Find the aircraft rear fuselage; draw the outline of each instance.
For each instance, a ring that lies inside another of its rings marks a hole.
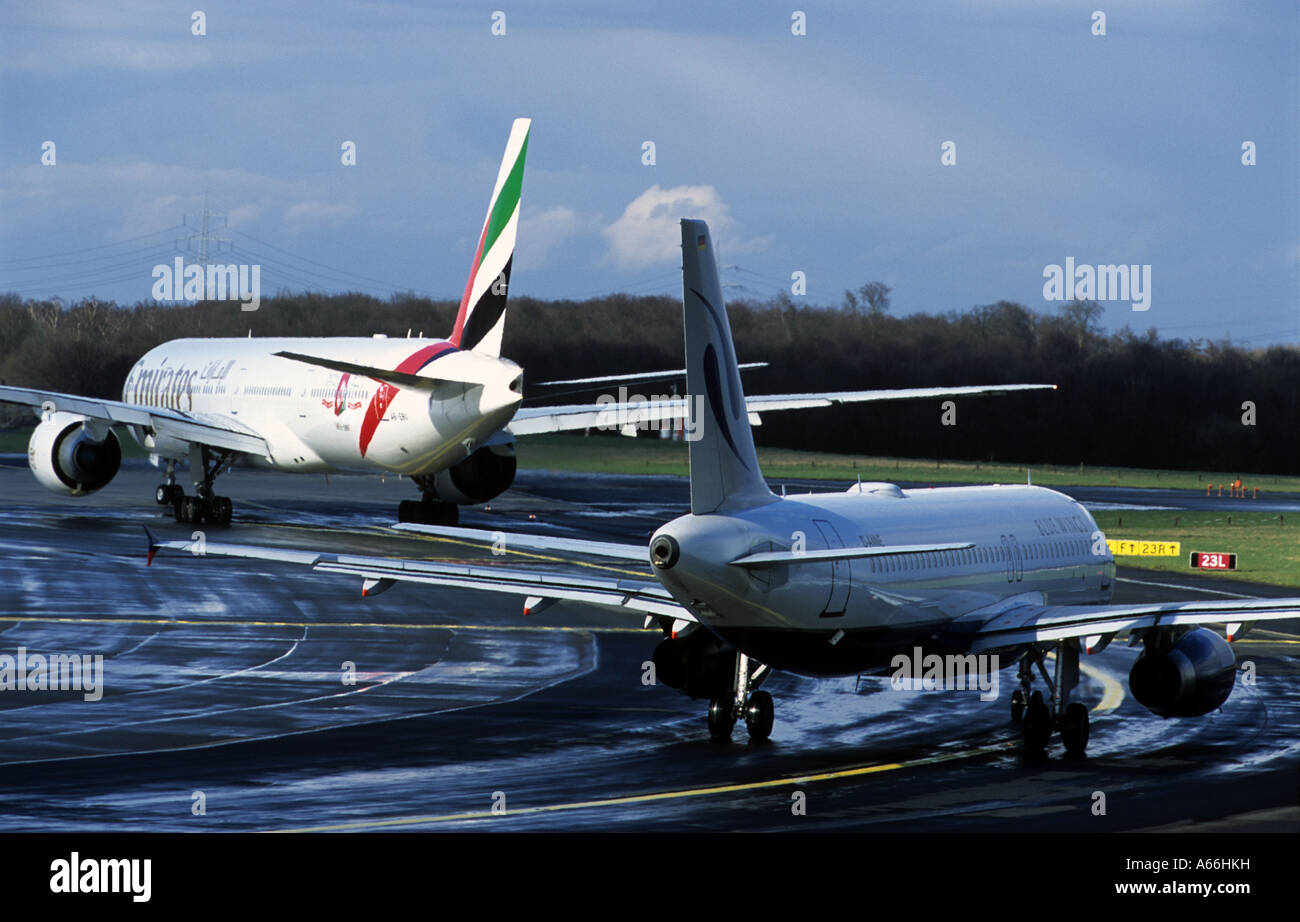
[[[862,484],[845,493],[790,496],[733,512],[681,516],[655,533],[673,537],[681,551],[673,566],[655,569],[661,583],[707,627],[749,655],[775,668],[816,675],[850,674],[882,668],[895,654],[919,645],[933,651],[962,649],[960,616],[983,611],[1010,597],[1033,593],[1044,604],[1105,604],[1110,598],[1116,568],[1103,536],[1087,509],[1063,494],[1039,487],[1008,485],[902,490],[892,484]],[[829,548],[888,547],[970,543],[968,548],[827,561],[779,562],[764,566],[742,566],[730,562],[763,551],[813,552]]]

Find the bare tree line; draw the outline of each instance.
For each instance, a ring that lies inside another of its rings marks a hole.
[[[751,394],[940,385],[1038,382],[1059,384],[1059,391],[958,402],[956,425],[943,426],[939,402],[878,404],[766,416],[756,436],[761,444],[914,457],[1066,464],[1102,464],[1296,473],[1300,465],[1300,350],[1291,345],[1249,350],[1226,343],[1160,338],[1155,331],[1102,333],[1099,305],[1078,301],[1044,314],[1007,300],[944,314],[889,315],[889,287],[872,282],[846,294],[839,306],[799,306],[788,295],[765,302],[734,301],[728,305],[741,361],[767,361],[771,366],[747,374],[744,385]],[[231,302],[120,305],[89,299],[71,305],[0,295],[0,382],[116,398],[137,357],[166,340],[185,337],[386,335],[444,337],[452,327],[456,304],[405,296],[381,300],[362,294],[281,294],[263,300],[260,311],[242,312]],[[674,298],[614,295],[577,302],[512,297],[503,353],[523,365],[528,381],[681,367],[681,303]],[[545,389],[530,388],[530,401],[545,399]]]

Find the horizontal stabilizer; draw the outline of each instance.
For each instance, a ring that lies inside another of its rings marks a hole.
[[[476,385],[482,382],[429,377],[338,360],[318,357],[286,351],[275,352],[277,356],[331,370],[371,378],[401,388],[430,391],[441,385],[450,384]]]
[[[784,551],[762,552],[747,555],[732,561],[730,565],[746,567],[758,567],[776,564],[811,563],[851,559],[908,555],[944,551],[968,550],[976,545],[968,542],[923,545],[878,546],[872,547],[840,547],[799,551]]]

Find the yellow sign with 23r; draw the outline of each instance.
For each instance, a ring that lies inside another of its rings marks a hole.
[[[1177,557],[1181,556],[1180,542],[1172,541],[1139,540],[1123,539],[1107,539],[1107,544],[1113,556],[1158,556]]]

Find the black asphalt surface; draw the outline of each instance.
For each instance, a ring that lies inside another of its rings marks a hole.
[[[984,703],[975,692],[895,692],[885,678],[817,680],[778,674],[765,686],[776,698],[776,727],[768,744],[750,745],[740,726],[731,745],[710,743],[702,703],[641,681],[658,635],[618,615],[559,606],[525,620],[516,599],[407,584],[365,600],[356,581],[263,562],[161,556],[146,568],[143,524],[164,538],[191,536],[151,502],[157,473],[132,460],[109,487],[88,499],[60,498],[37,486],[19,455],[0,465],[0,653],[103,655],[103,697],[44,690],[0,690],[0,831],[370,830],[624,830],[1103,831],[1159,828],[1300,831],[1300,638],[1292,621],[1260,630],[1237,645],[1239,660],[1252,662],[1257,681],[1239,684],[1222,710],[1200,719],[1160,720],[1132,700],[1123,681],[1137,652],[1118,643],[1092,658],[1081,692],[1094,709],[1088,759],[1068,760],[1054,743],[1045,762],[1025,762],[1006,711],[1015,671],[1003,670],[999,698]],[[451,559],[485,556],[461,544],[388,533],[398,500],[415,496],[411,483],[396,478],[295,476],[236,470],[218,483],[235,502],[235,524],[209,539]],[[462,524],[633,542],[687,508],[684,479],[522,473],[511,492],[462,517]],[[1274,587],[1124,570],[1115,601],[1198,597],[1197,587],[1248,595],[1300,595]],[[1092,501],[1174,506],[1190,499],[1152,490],[1127,501],[1109,492]]]

